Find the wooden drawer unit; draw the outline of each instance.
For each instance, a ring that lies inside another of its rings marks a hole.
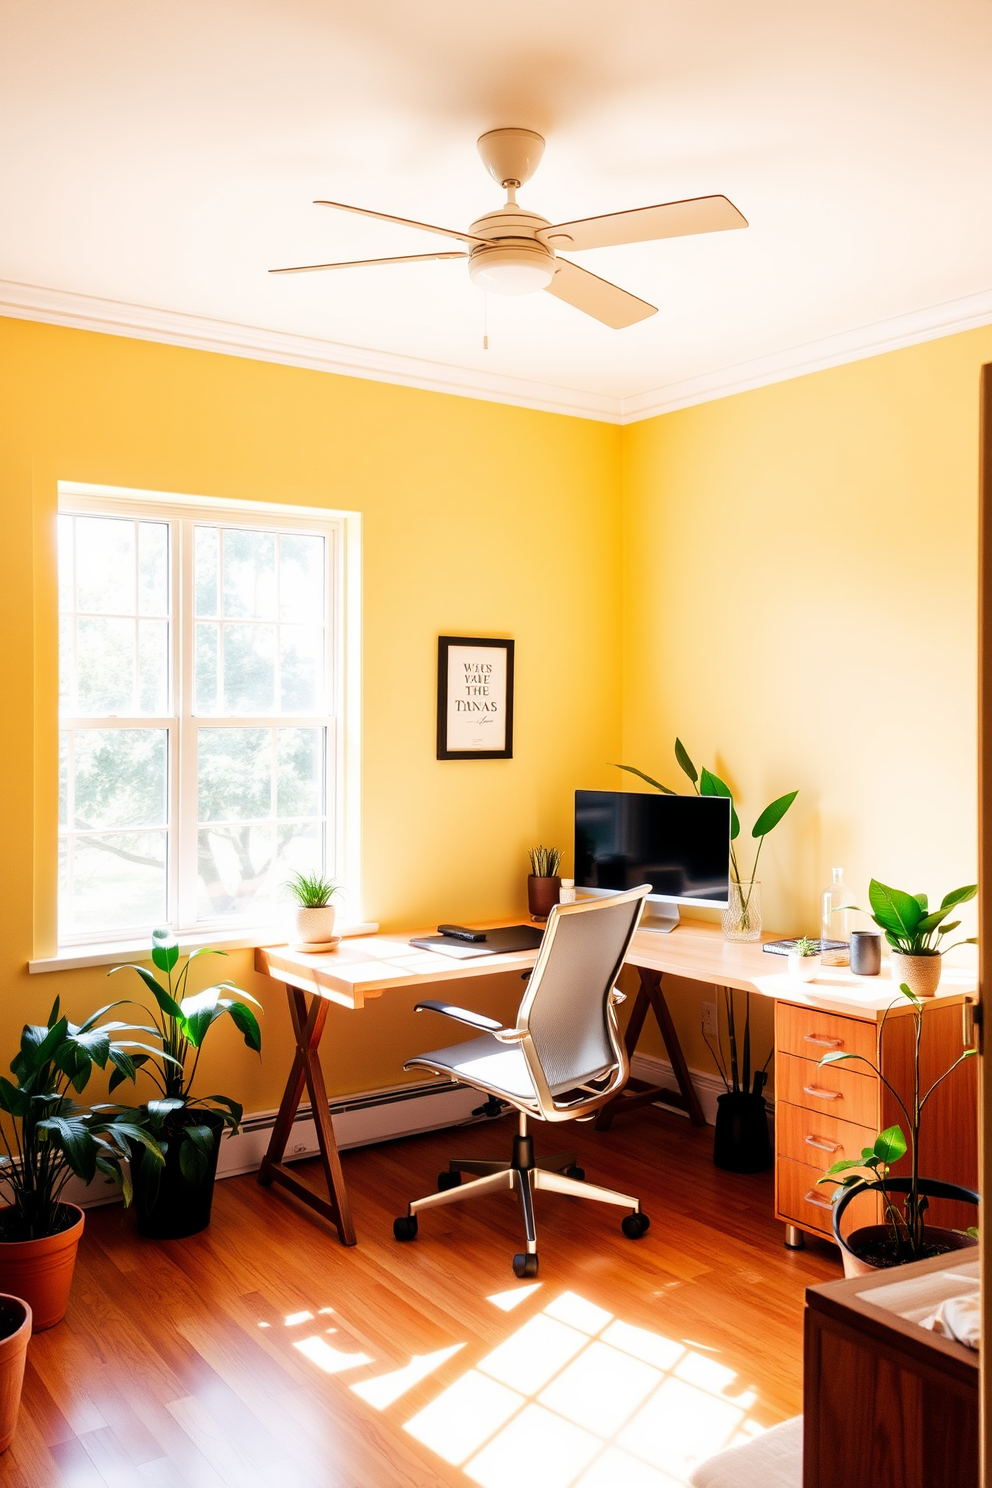
[[[816,1179],[836,1160],[859,1157],[861,1148],[872,1144],[877,1133],[896,1123],[906,1129],[905,1117],[872,1068],[860,1059],[819,1068],[818,1059],[834,1048],[876,1062],[880,1010],[862,1018],[777,1000],[776,1005],[776,1216],[788,1225],[824,1235],[831,1235],[830,1213],[815,1202],[830,1190],[816,1190]],[[974,1188],[977,1180],[976,1061],[970,1061],[938,1088],[926,1110],[920,1148],[921,1173]],[[961,1006],[931,1004],[925,1013],[920,1075],[925,1089],[954,1062],[964,1047]],[[887,1079],[908,1099],[911,1094],[914,1023],[893,988],[893,1007],[885,1026],[881,1067]],[[963,1228],[975,1222],[972,1207],[939,1199],[931,1204],[929,1223]],[[859,1224],[875,1223],[875,1198],[865,1195],[845,1215],[845,1233]],[[893,1170],[901,1176],[909,1172],[907,1156]]]
[[[875,1023],[831,1013],[822,1013],[810,1008],[779,1003],[776,1008],[776,1046],[778,1051],[816,1060],[832,1050],[861,1055],[875,1063],[877,1037]],[[859,1062],[845,1067],[872,1073]]]
[[[822,1114],[828,1114],[860,1126],[874,1126],[878,1118],[878,1080],[870,1071],[866,1074],[857,1073],[852,1066],[840,1065],[821,1069],[815,1061],[781,1053],[776,1062],[776,1099]]]

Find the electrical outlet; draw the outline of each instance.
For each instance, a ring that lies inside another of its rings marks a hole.
[[[707,1036],[715,1038],[719,1037],[718,1011],[716,1002],[702,1002],[702,1030]]]

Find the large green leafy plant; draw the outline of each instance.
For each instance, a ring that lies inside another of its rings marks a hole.
[[[215,1129],[201,1119],[204,1112],[219,1116],[228,1131],[237,1132],[243,1113],[242,1105],[225,1095],[194,1096],[192,1089],[204,1041],[217,1020],[228,1015],[252,1051],[261,1052],[261,1036],[257,1018],[247,1003],[256,1001],[230,981],[223,981],[194,994],[186,994],[190,966],[199,956],[226,954],[204,946],[190,953],[181,966],[177,939],[170,930],[156,929],[152,936],[151,960],[156,970],[164,975],[164,983],[145,967],[136,964],[114,967],[109,975],[128,969],[137,974],[155,999],[156,1010],[147,1009],[162,1048],[135,1056],[133,1063],[150,1077],[161,1094],[147,1102],[145,1124],[166,1152],[177,1141],[180,1170],[187,1180],[194,1183],[206,1173],[216,1143]],[[116,1070],[110,1081],[112,1090],[117,1082]]]
[[[920,1053],[923,1030],[924,1005],[905,983],[898,990],[912,1005],[912,1015],[915,1021],[913,1052],[913,1091],[907,1102],[882,1071],[882,1042],[890,1007],[884,1014],[879,1026],[875,1062],[864,1055],[832,1050],[819,1060],[821,1067],[852,1060],[866,1063],[888,1090],[903,1114],[909,1133],[908,1141],[900,1125],[895,1124],[879,1134],[872,1145],[863,1149],[860,1158],[840,1161],[832,1165],[818,1183],[836,1183],[833,1197],[838,1199],[844,1190],[864,1182],[868,1188],[881,1194],[895,1262],[912,1261],[925,1257],[925,1213],[928,1207],[928,1197],[920,1193],[919,1144],[922,1115],[936,1089],[962,1064],[978,1052],[970,1046],[924,1091],[921,1084]],[[908,1150],[911,1164],[910,1184],[901,1212],[887,1187],[887,1180],[891,1167],[905,1156]]]
[[[885,885],[873,878],[869,886],[869,900],[872,918],[885,935],[888,944],[899,953],[909,955],[936,956],[956,947],[944,945],[942,938],[960,926],[961,920],[944,923],[956,907],[975,898],[978,885],[968,885],[950,892],[944,897],[938,909],[930,911],[926,893],[913,895]],[[969,937],[954,944],[977,944],[977,938]]]
[[[7,1119],[0,1123],[4,1152],[0,1157],[0,1185],[11,1202],[0,1223],[0,1238],[7,1241],[40,1239],[64,1230],[72,1221],[60,1198],[66,1184],[73,1174],[87,1183],[100,1173],[120,1184],[126,1205],[131,1199],[129,1175],[121,1164],[129,1155],[129,1141],[144,1146],[154,1167],[164,1160],[158,1143],[127,1108],[107,1105],[84,1107],[73,1098],[83,1092],[95,1068],[112,1068],[112,1084],[135,1080],[137,1065],[152,1052],[146,1044],[113,1038],[113,1034],[150,1031],[117,1021],[100,1022],[117,1004],[107,1005],[76,1026],[61,1014],[57,997],[45,1025],[25,1025],[18,1052],[10,1066],[14,1081],[0,1076],[0,1107]]]
[[[731,820],[730,868],[732,881],[738,886],[741,900],[741,920],[743,928],[748,929],[751,896],[764,839],[781,821],[798,794],[796,789],[774,800],[762,811],[752,827],[751,836],[758,844],[750,875],[742,875],[735,844],[741,833],[741,826],[731,790],[721,778],[705,767],[698,771],[680,739],[676,737],[674,750],[677,763],[692,785],[697,796],[722,797],[730,799]],[[673,795],[678,793],[635,767],[619,764],[617,767],[640,778],[660,792]]]

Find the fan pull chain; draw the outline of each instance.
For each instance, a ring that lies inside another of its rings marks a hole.
[[[484,302],[484,323],[483,350],[486,351],[489,349],[488,327],[488,292],[484,292],[483,296]]]

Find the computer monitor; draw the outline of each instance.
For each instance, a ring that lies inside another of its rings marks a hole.
[[[575,794],[575,884],[580,896],[604,896],[648,883],[652,885],[641,928],[669,931],[679,924],[678,904],[725,907],[729,899],[729,875],[731,804],[728,798],[579,790]]]

